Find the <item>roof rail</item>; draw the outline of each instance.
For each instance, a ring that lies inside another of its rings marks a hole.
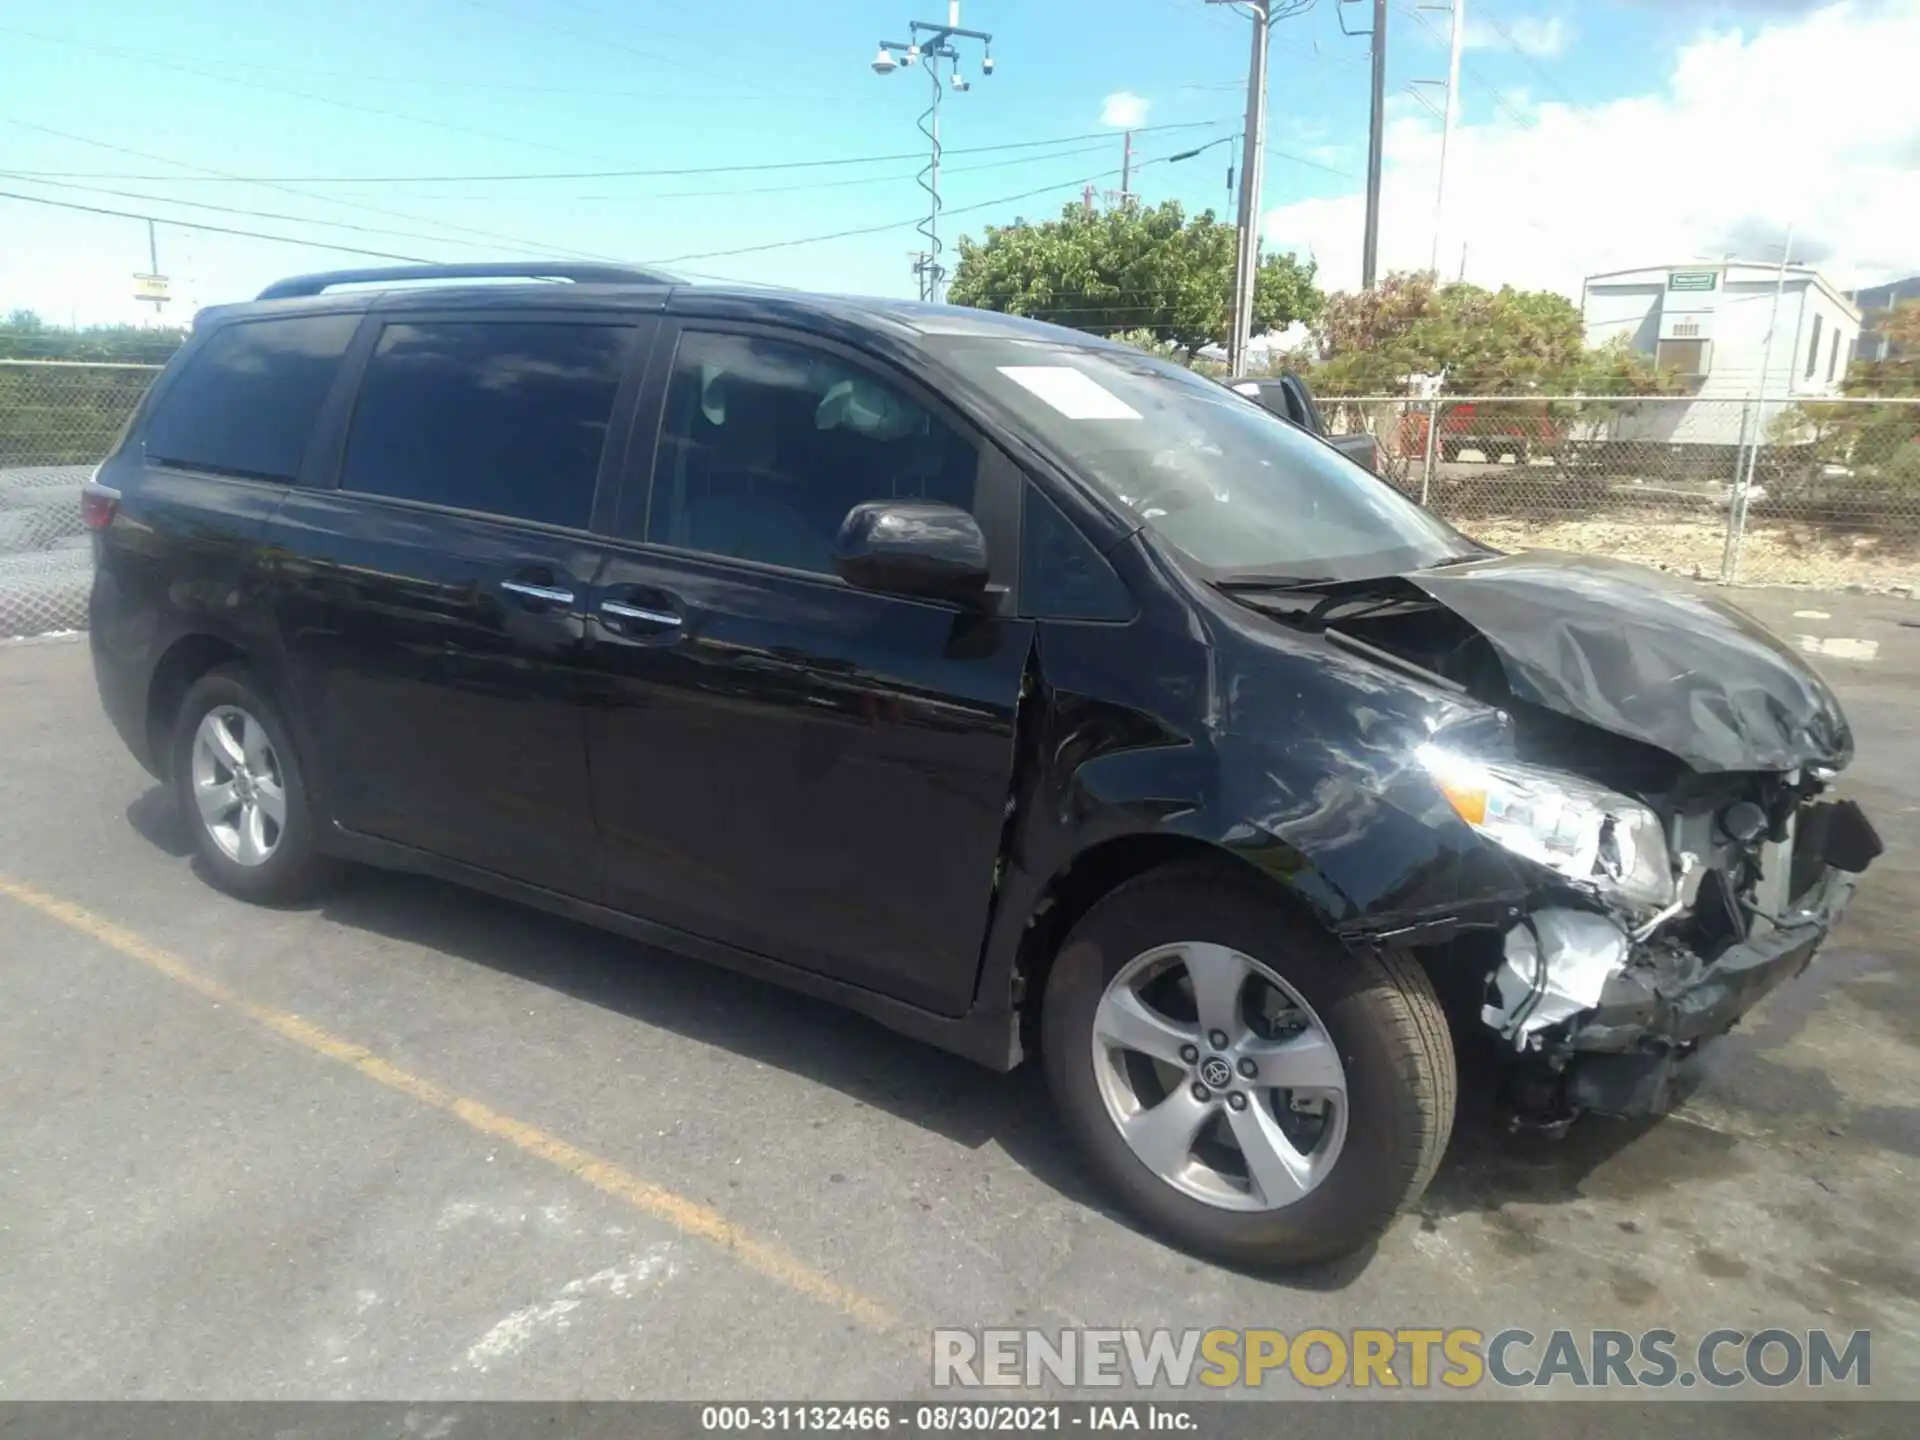
[[[481,279],[563,280],[578,283],[607,284],[679,284],[678,277],[664,271],[614,264],[527,261],[412,265],[330,271],[288,278],[271,284],[256,297],[261,300],[316,296],[335,286],[387,282],[433,282]]]

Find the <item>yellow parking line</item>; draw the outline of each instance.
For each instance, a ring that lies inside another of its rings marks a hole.
[[[455,1118],[472,1129],[555,1166],[587,1184],[686,1234],[712,1243],[748,1269],[877,1330],[890,1329],[899,1322],[885,1306],[819,1272],[774,1244],[758,1239],[714,1209],[639,1177],[616,1163],[401,1068],[295,1014],[252,1002],[137,934],[72,903],[0,875],[0,894],[77,931],[216,1003],[231,1008],[295,1044],[350,1067],[374,1081]]]

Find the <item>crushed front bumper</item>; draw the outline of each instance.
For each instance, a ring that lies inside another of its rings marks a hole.
[[[1641,968],[1629,968],[1610,979],[1596,1008],[1578,1030],[1565,1066],[1564,1101],[1572,1110],[1624,1116],[1659,1114],[1674,1104],[1677,1069],[1704,1042],[1724,1033],[1778,986],[1803,972],[1812,962],[1853,896],[1858,877],[1831,869],[1796,908],[1795,923],[1734,946],[1679,984],[1664,984]]]
[[[1520,1055],[1522,1109],[1552,1125],[1585,1111],[1626,1117],[1662,1113],[1675,1102],[1679,1067],[1705,1042],[1723,1034],[1773,990],[1808,967],[1844,912],[1867,865],[1880,853],[1880,841],[1858,806],[1846,801],[1808,808],[1812,823],[1794,860],[1794,900],[1779,916],[1754,915],[1743,937],[1706,958],[1689,947],[1686,921],[1643,941],[1634,939],[1616,918],[1590,910],[1548,909],[1530,915],[1507,932],[1505,959],[1482,1019],[1510,1040]]]

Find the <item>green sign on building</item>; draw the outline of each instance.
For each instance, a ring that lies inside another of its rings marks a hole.
[[[1670,271],[1668,286],[1670,291],[1712,291],[1716,289],[1719,272],[1711,270],[1702,271]]]

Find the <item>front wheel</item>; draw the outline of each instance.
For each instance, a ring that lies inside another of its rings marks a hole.
[[[1451,1129],[1457,1084],[1451,1038],[1430,982],[1414,961],[1352,953],[1248,882],[1202,870],[1170,869],[1132,880],[1094,907],[1070,933],[1049,975],[1042,1020],[1045,1063],[1056,1104],[1092,1167],[1135,1215],[1178,1246],[1226,1263],[1261,1268],[1329,1260],[1366,1246],[1422,1192],[1437,1166]]]

